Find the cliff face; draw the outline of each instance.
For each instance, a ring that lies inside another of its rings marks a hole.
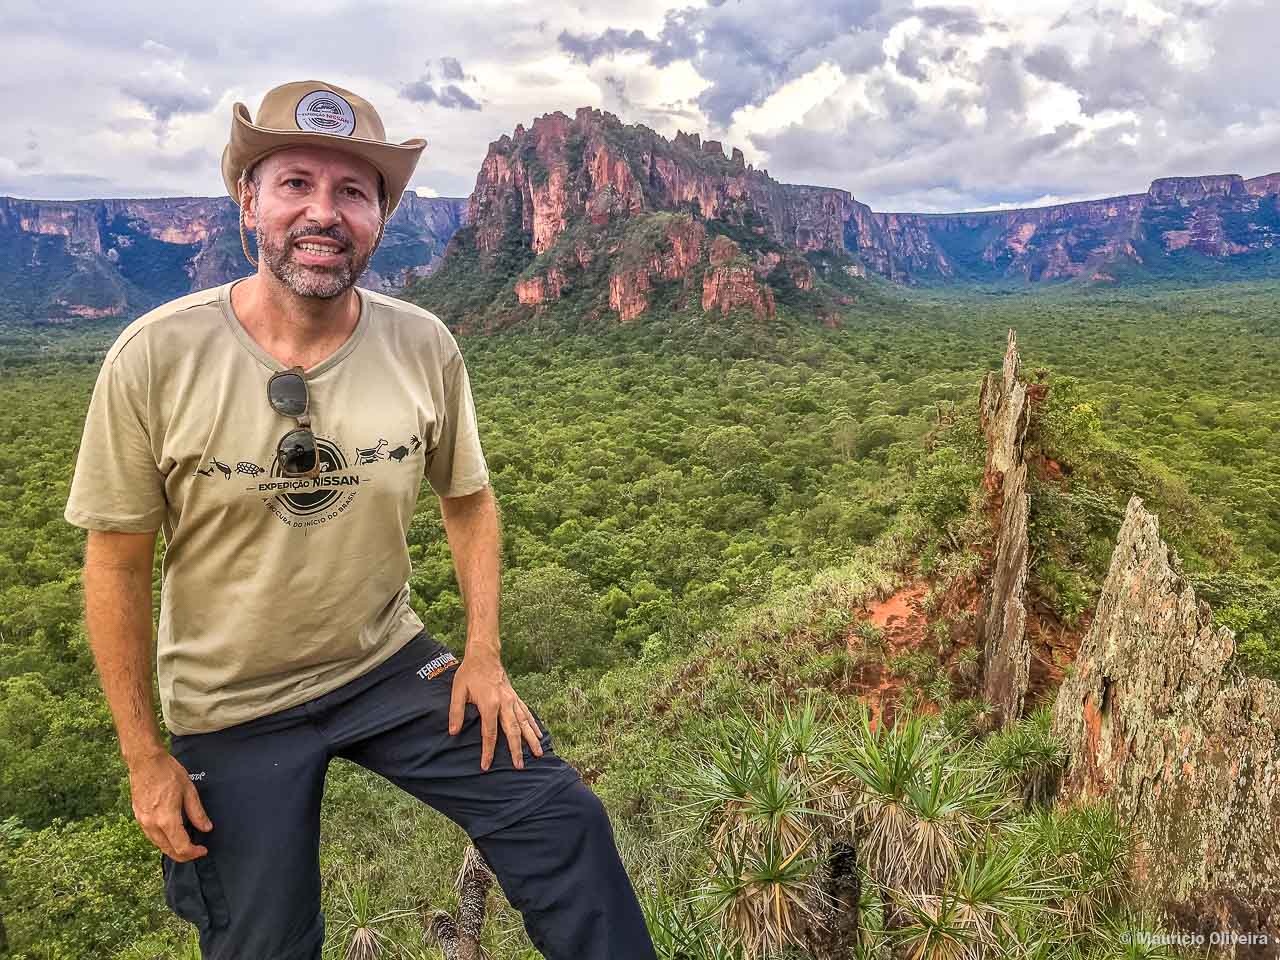
[[[780,184],[745,162],[739,149],[726,159],[721,143],[681,132],[670,142],[643,125],[623,125],[614,114],[583,107],[571,118],[560,112],[546,114],[491,143],[469,200],[469,222],[475,224],[475,249],[492,255],[508,237],[524,235],[535,255],[550,249],[568,225],[584,219],[598,226],[651,211],[684,211],[703,219],[751,226],[776,241],[804,250],[843,249],[845,224],[854,201],[846,191]]]
[[[1229,629],[1214,626],[1210,609],[1183,579],[1180,562],[1160,538],[1157,520],[1135,495],[1129,502],[1091,629],[1083,641],[1072,673],[1058,690],[1053,727],[1069,752],[1070,762],[1063,784],[1066,798],[1108,796],[1139,837],[1135,885],[1182,930],[1210,936],[1214,931],[1267,932],[1272,948],[1259,954],[1254,947],[1221,949],[1221,955],[1275,956],[1280,937],[1280,689],[1272,682],[1244,676],[1233,663],[1234,637]]]
[[[487,255],[523,237],[534,255],[550,249],[565,230],[583,218],[597,225],[654,211],[686,211],[698,218],[747,228],[799,253],[823,251],[849,256],[853,267],[902,283],[990,281],[1115,280],[1117,269],[1141,268],[1186,248],[1217,261],[1268,250],[1280,239],[1280,173],[1244,181],[1235,175],[1158,179],[1146,193],[1032,209],[938,215],[875,212],[842,189],[779,183],[743,161],[738,149],[727,159],[720,143],[681,132],[670,142],[643,125],[624,125],[611,113],[581,107],[572,118],[560,112],[545,115],[490,144],[470,201],[470,218],[477,225],[476,248]]]
[[[1280,173],[1246,181],[1236,175],[1156,179],[1146,193],[1022,210],[935,215],[875,213],[859,232],[860,252],[873,269],[897,281],[1019,278],[1030,282],[1078,278],[1104,282],[1115,279],[1115,266],[1157,267],[1159,261],[1186,247],[1215,261],[1267,251],[1280,244]]]
[[[241,253],[236,207],[229,198],[119,199],[76,201],[33,201],[0,196],[0,261],[10,268],[0,276],[0,308],[21,319],[62,322],[79,318],[123,316],[140,312],[167,299],[245,275],[252,269]],[[465,214],[465,202],[458,199],[427,199],[408,193],[389,222],[382,242],[360,284],[378,290],[396,290],[437,263],[450,236],[458,229]]]

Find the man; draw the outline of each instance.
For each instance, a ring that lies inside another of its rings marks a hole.
[[[538,717],[513,690],[499,657],[499,526],[464,361],[447,327],[428,310],[356,286],[426,142],[388,143],[375,108],[351,91],[318,80],[274,87],[251,122],[245,104],[236,103],[221,173],[240,209],[241,241],[251,261],[245,229],[258,237],[256,274],[164,304],[129,324],[108,352],[94,387],[65,516],[89,531],[84,578],[87,629],[128,768],[134,816],[160,852],[166,900],[174,912],[198,925],[205,960],[312,960],[320,957],[324,936],[318,853],[320,806],[328,760],[337,755],[374,770],[460,824],[484,856],[542,954],[560,960],[653,958],[653,950],[600,801],[556,753]],[[438,496],[468,619],[462,661],[430,635],[409,604],[407,533],[424,473]],[[162,710],[172,744],[162,743],[150,698],[151,578],[156,532],[166,536],[156,659]]]

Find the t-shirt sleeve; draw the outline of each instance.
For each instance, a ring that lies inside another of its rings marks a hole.
[[[476,414],[467,371],[461,354],[457,352],[445,366],[443,379],[445,396],[437,444],[428,452],[426,474],[433,489],[440,497],[458,497],[477,492],[489,483],[488,470],[478,435]]]
[[[99,372],[87,412],[64,517],[69,523],[88,529],[121,532],[151,532],[160,529],[166,514],[164,477],[156,462],[146,421],[146,383],[120,349],[110,351]]]

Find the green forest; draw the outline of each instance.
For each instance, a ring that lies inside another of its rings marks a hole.
[[[1125,879],[1131,839],[1104,803],[1063,812],[1045,805],[1041,787],[1064,762],[1042,707],[1004,733],[981,735],[984,704],[939,667],[965,633],[941,598],[979,567],[988,536],[980,487],[985,451],[976,409],[982,377],[1001,366],[1008,329],[1016,330],[1025,375],[1049,386],[1031,445],[1064,468],[1066,483],[1033,482],[1031,586],[1064,625],[1076,624],[1095,605],[1128,496],[1141,494],[1219,622],[1235,629],[1243,668],[1280,680],[1280,283],[1253,281],[1185,289],[1164,285],[1035,291],[903,291],[879,283],[830,329],[787,302],[770,322],[656,309],[632,324],[532,321],[489,335],[460,335],[503,527],[502,636],[504,660],[522,697],[545,719],[561,752],[604,799],[662,959],[816,957],[806,931],[832,855],[861,837],[856,875],[862,922],[853,956],[1099,958],[1174,956],[1125,935],[1152,926]],[[200,957],[192,928],[165,907],[158,853],[135,823],[111,719],[83,627],[80,576],[86,534],[62,518],[84,416],[101,359],[123,322],[33,326],[19,315],[0,323],[0,800],[0,956],[21,960],[189,960]],[[441,958],[415,912],[419,904],[452,911],[467,837],[448,820],[361,768],[335,760],[327,781],[321,844],[329,957]],[[410,535],[413,605],[432,633],[460,652],[465,620],[436,498],[425,483]],[[928,582],[929,633],[917,649],[890,654],[877,627],[858,612],[908,583]],[[515,912],[495,890],[483,942],[494,960],[536,957]],[[858,696],[868,670],[889,678],[895,724],[872,723]]]

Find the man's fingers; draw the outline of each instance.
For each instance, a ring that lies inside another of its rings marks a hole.
[[[178,819],[169,824],[162,825],[162,828],[171,848],[170,856],[177,861],[188,861],[206,855],[208,851],[205,847],[192,844],[183,823]]]
[[[518,700],[519,706],[524,716],[528,719],[529,725],[533,731],[536,737],[541,738],[542,732],[532,712],[524,702]]]
[[[495,750],[497,735],[497,710],[491,707],[487,709],[481,709],[482,732],[482,751],[481,770],[488,771]]]
[[[448,731],[450,735],[456,735],[461,729],[465,712],[466,698],[465,686],[457,683],[457,673],[455,673],[451,691],[451,699],[448,718]]]
[[[528,743],[531,750],[536,756],[542,756],[543,752],[540,740],[541,732],[535,720],[525,704],[519,702],[517,712],[522,715],[523,719],[521,726],[522,735]]]
[[[174,860],[174,852],[167,838],[162,831],[157,828],[149,827],[139,823],[139,825],[149,840],[163,853]]]
[[[516,769],[524,769],[521,732],[522,726],[520,718],[512,703],[506,703],[501,710],[501,720],[511,754],[513,765]]]
[[[204,809],[197,790],[194,785],[189,782],[184,794],[184,806],[187,818],[201,830],[207,832],[211,830],[213,825]]]

